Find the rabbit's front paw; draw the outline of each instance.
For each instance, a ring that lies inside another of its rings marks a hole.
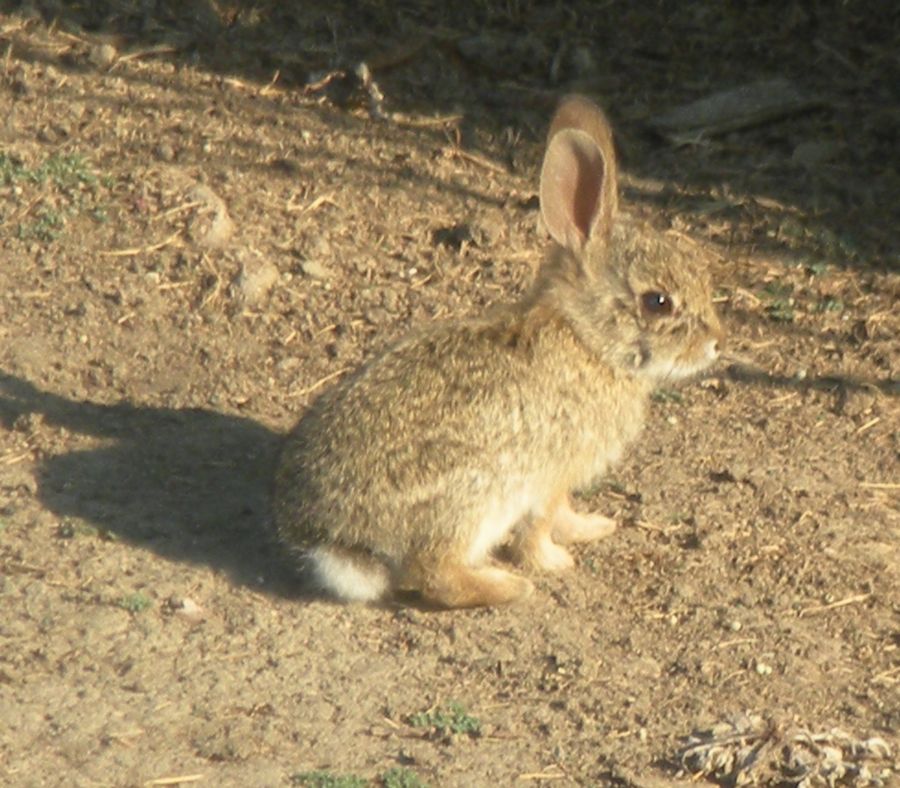
[[[549,571],[562,571],[574,567],[574,559],[566,548],[556,543],[551,537],[551,531],[552,523],[545,519],[536,519],[530,526],[519,533],[510,546],[513,560],[522,565],[537,569]]]
[[[580,542],[592,541],[608,537],[617,529],[616,521],[598,514],[581,514],[572,509],[567,499],[564,499],[552,515],[552,538],[555,543],[565,545]]]
[[[548,537],[544,537],[532,545],[532,551],[528,561],[537,568],[549,571],[562,571],[572,568],[575,562],[571,554],[566,548],[561,546]]]

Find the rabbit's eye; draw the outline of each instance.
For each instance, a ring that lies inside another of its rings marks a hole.
[[[641,297],[641,301],[643,309],[647,314],[654,316],[666,316],[671,314],[673,310],[673,303],[671,298],[666,293],[655,291],[650,291],[645,293]]]

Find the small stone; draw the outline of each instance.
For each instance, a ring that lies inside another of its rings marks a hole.
[[[324,264],[315,260],[305,260],[300,264],[300,268],[304,275],[313,279],[322,280],[329,280],[333,278],[334,274],[333,270]]]
[[[278,281],[280,275],[277,267],[270,261],[257,258],[250,258],[243,261],[241,271],[237,279],[236,285],[244,301],[249,304],[256,304],[265,297]]]
[[[95,65],[101,68],[107,68],[113,64],[118,56],[117,49],[112,45],[108,43],[102,43],[91,48],[88,59]]]
[[[167,162],[172,162],[175,158],[175,151],[172,145],[166,142],[162,142],[156,146],[155,152],[157,157],[161,160]]]
[[[37,132],[37,137],[40,142],[48,144],[53,144],[59,141],[59,137],[55,129],[50,126],[44,126]]]
[[[169,598],[169,608],[175,615],[191,624],[198,624],[206,618],[206,611],[192,599],[189,597],[180,598],[174,596]]]
[[[365,310],[364,317],[366,321],[373,325],[379,325],[384,324],[390,321],[390,315],[384,308],[375,306]]]
[[[235,228],[224,202],[211,188],[204,184],[197,184],[190,193],[190,199],[203,203],[207,209],[199,211],[192,220],[189,228],[190,234],[200,246],[216,249],[224,247],[233,235]],[[211,212],[211,221],[209,216]]]

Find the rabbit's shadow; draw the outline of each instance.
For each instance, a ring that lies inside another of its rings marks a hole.
[[[21,378],[0,372],[0,422],[9,429],[15,423],[31,428],[21,419],[35,413],[43,424],[101,438],[104,446],[56,454],[40,461],[36,470],[37,495],[41,503],[64,523],[67,518],[80,519],[116,537],[151,550],[169,559],[207,565],[227,573],[234,582],[286,596],[309,595],[307,584],[273,534],[270,511],[271,482],[281,437],[255,420],[202,409],[153,408],[124,403],[109,405],[75,401],[41,390]]]

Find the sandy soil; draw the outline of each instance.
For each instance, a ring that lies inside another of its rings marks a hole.
[[[0,783],[13,786],[252,785],[670,785],[743,780],[780,785],[817,784],[886,785],[900,773],[900,576],[898,168],[900,13],[890,4],[830,2],[728,7],[718,3],[396,3],[140,3],[0,3],[0,510]],[[312,596],[270,531],[269,491],[278,442],[319,390],[409,328],[449,315],[471,314],[526,287],[548,244],[536,211],[537,168],[547,121],[559,94],[584,91],[605,105],[616,127],[629,209],[673,231],[710,260],[733,359],[700,384],[657,395],[649,426],[618,469],[579,503],[619,518],[615,537],[579,550],[577,569],[562,576],[533,576],[539,590],[527,603],[507,609],[436,613],[411,608],[343,606]],[[659,135],[653,123],[664,111],[723,89],[782,76],[812,99],[806,108],[722,134]],[[384,97],[342,73],[365,61]]]

